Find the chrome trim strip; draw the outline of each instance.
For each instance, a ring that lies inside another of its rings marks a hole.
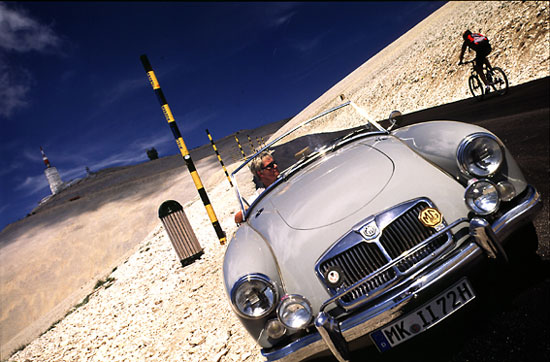
[[[542,199],[540,193],[531,185],[527,185],[527,195],[522,199],[521,199],[517,205],[492,223],[492,228],[500,240],[504,240],[516,229],[532,219],[537,212],[543,207]]]
[[[300,338],[287,345],[283,346],[279,349],[268,352],[263,349],[262,348],[261,353],[266,359],[266,361],[295,361],[303,359],[328,349],[319,333],[315,332]]]

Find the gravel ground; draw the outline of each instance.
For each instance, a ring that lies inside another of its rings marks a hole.
[[[87,299],[87,303],[79,307],[24,349],[11,357],[9,361],[219,361],[262,361],[254,341],[240,325],[226,300],[221,267],[225,247],[220,245],[201,201],[197,200],[183,208],[205,253],[198,261],[186,267],[182,267],[163,226],[159,225],[140,244],[137,252],[110,274],[105,283],[96,289]],[[233,212],[237,207],[234,195],[227,183],[222,183],[211,191],[209,197],[218,210],[218,218],[224,230],[231,235],[236,228],[233,218]]]

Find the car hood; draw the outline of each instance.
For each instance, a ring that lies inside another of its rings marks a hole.
[[[394,171],[394,164],[391,159],[377,149],[366,143],[356,143],[351,146],[328,154],[295,175],[271,192],[269,202],[273,209],[284,221],[291,228],[304,230],[325,227],[338,222],[355,213],[376,197],[388,183]]]
[[[406,201],[421,197],[429,197],[443,213],[444,218],[449,221],[467,215],[467,210],[462,199],[464,188],[445,173],[425,160],[397,138],[390,136],[375,136],[346,146],[313,163],[273,189],[258,202],[250,212],[246,228],[251,227],[267,244],[276,262],[285,291],[290,294],[295,293],[308,297],[315,311],[330,296],[315,274],[315,264],[323,254],[342,237],[368,217]]]

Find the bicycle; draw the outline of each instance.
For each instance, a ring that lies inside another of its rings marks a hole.
[[[509,85],[507,77],[504,71],[498,67],[491,67],[489,68],[483,63],[483,71],[490,86],[496,94],[503,95],[507,93]],[[474,60],[472,60],[461,63],[465,65],[471,63],[472,67],[471,74],[468,80],[469,88],[472,94],[476,100],[481,101],[489,92],[485,88],[474,67]]]

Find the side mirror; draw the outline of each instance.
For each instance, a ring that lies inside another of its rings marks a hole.
[[[392,131],[391,130],[397,123],[401,121],[402,117],[402,116],[401,112],[395,110],[391,112],[388,119],[390,123],[390,128],[389,126],[388,131]]]

